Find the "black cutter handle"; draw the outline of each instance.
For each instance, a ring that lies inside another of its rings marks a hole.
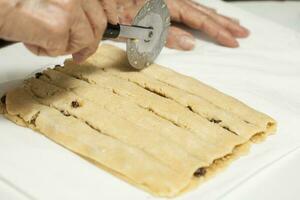
[[[109,23],[108,22],[107,27],[104,33],[103,38],[108,39],[114,39],[118,37],[120,33],[120,26],[119,24],[115,25]],[[18,42],[9,41],[2,39],[0,39],[0,49],[11,45],[16,43]]]
[[[0,49],[8,46],[16,43],[17,42],[2,40],[4,39],[0,39]]]
[[[108,39],[114,39],[119,37],[120,32],[121,28],[120,30],[120,24],[116,24],[116,25],[108,23],[107,26],[107,27],[104,33],[103,38]]]

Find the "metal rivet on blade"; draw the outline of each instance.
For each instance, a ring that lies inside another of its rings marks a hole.
[[[150,31],[148,35],[149,38],[152,38],[153,35],[153,31]]]
[[[164,4],[163,3],[162,8],[165,8],[167,6]]]
[[[139,63],[136,61],[134,61],[134,64],[137,65]]]

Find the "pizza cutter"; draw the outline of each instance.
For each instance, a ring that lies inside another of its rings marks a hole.
[[[127,40],[126,47],[128,60],[132,67],[139,70],[151,65],[160,53],[166,42],[167,35],[170,24],[170,17],[168,9],[166,3],[162,0],[147,0],[144,5],[138,13],[134,20],[132,25],[126,25],[118,24],[116,25],[108,24],[105,32],[103,37],[108,39],[115,38],[126,38]],[[0,39],[0,48],[15,43],[15,42],[6,41]]]
[[[165,45],[170,24],[170,17],[169,12],[167,6],[163,0],[148,0],[143,7],[138,13],[133,22],[133,26],[147,27],[152,29],[148,33],[148,37],[143,39],[130,38],[127,42],[127,55],[129,62],[134,68],[138,69],[142,69],[148,66],[153,63],[158,56]]]

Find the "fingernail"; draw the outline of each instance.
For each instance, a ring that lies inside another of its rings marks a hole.
[[[243,27],[248,37],[249,33],[250,35],[250,30],[244,27]]]
[[[239,46],[239,42],[235,39],[230,42],[232,43],[227,46],[234,48],[240,47]]]
[[[235,48],[235,47],[239,47],[239,43],[238,42],[233,35],[226,31],[220,33],[218,38],[217,39],[219,43],[225,46]]]
[[[183,35],[185,36],[181,36],[179,39],[179,47],[184,50],[190,50],[194,48],[195,46],[195,39],[193,37],[187,36]]]
[[[240,30],[236,36],[239,37],[243,38],[249,36],[250,32],[247,28],[243,27],[241,27]]]

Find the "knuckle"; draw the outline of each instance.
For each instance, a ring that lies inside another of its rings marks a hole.
[[[85,38],[86,39],[82,40],[80,43],[79,42],[77,46],[79,47],[77,48],[87,48],[91,46],[93,42],[93,40]]]
[[[50,34],[57,37],[62,37],[67,35],[69,30],[69,17],[67,16],[63,16],[59,17],[55,17],[47,24],[49,33]]]
[[[19,9],[20,9],[24,6],[24,2],[22,1],[17,1],[16,3],[15,1],[14,8]]]
[[[84,38],[83,36],[82,39],[82,46],[87,47],[93,46],[97,41],[97,37],[96,39],[93,33],[94,32],[88,32],[90,33],[86,33]]]
[[[95,41],[94,38],[90,37],[86,40],[86,41],[85,45],[89,47],[90,46],[94,45]]]
[[[54,42],[49,42],[45,45],[47,45],[47,51],[48,51],[50,55],[55,56],[64,55],[66,52],[66,46],[62,46],[60,43]]]
[[[59,1],[59,3],[60,7],[66,10],[71,10],[78,5],[80,5],[80,3],[76,1],[79,1],[77,0],[63,0]]]
[[[47,34],[47,39],[43,41],[45,41],[45,47],[49,48],[50,49],[55,49],[64,50],[66,47],[69,36],[69,31],[58,24],[56,24],[48,27]]]
[[[211,25],[212,23],[211,18],[207,15],[203,15],[199,17],[198,27],[200,30],[207,29],[210,23]]]

